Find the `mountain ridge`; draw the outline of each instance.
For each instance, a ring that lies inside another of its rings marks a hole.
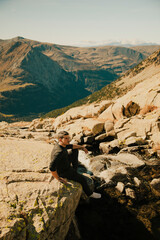
[[[17,115],[19,110],[22,114],[36,112],[45,112],[48,104],[48,110],[60,105],[63,106],[63,102],[60,98],[63,93],[66,101],[71,103],[73,99],[75,100],[79,98],[83,95],[84,96],[88,95],[88,92],[78,83],[76,83],[75,78],[72,74],[67,72],[61,68],[58,64],[36,49],[30,46],[25,43],[23,44],[18,41],[10,44],[8,48],[3,49],[5,54],[1,58],[1,72],[0,76],[1,96],[0,112],[8,114],[11,112]],[[68,98],[68,95],[72,93],[72,89],[74,93],[72,99]],[[49,77],[48,74],[46,66],[50,67],[49,68]],[[60,93],[58,97],[56,95],[59,88]],[[61,87],[62,83],[57,80],[61,79],[64,88]],[[54,102],[56,97],[57,105]],[[31,99],[33,99],[33,103],[31,104]],[[42,106],[39,108],[40,102]],[[68,92],[64,91],[63,89],[67,90]],[[41,99],[42,98],[43,102],[41,103]],[[44,106],[44,101],[46,103]],[[29,108],[29,103],[31,105]],[[38,97],[39,103],[37,100]]]
[[[138,52],[136,50],[122,47],[109,46],[93,48],[82,48],[65,46],[48,43],[42,43],[37,41],[26,39],[22,37],[17,37],[12,39],[0,41],[0,112],[3,114],[15,115],[23,117],[24,116],[44,113],[57,108],[63,107],[100,89],[112,82],[137,63],[146,57],[146,53]]]
[[[159,73],[160,71],[160,49],[159,49],[146,59],[140,63],[121,77],[116,80],[110,84],[104,87],[100,90],[90,95],[85,98],[75,102],[65,108],[59,109],[54,110],[43,116],[46,117],[56,117],[60,115],[70,109],[79,106],[92,103],[93,102],[99,102],[103,100],[117,99],[118,98],[124,95],[131,90],[139,83],[150,77]]]

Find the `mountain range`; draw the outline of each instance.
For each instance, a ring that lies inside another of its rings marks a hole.
[[[128,71],[122,76],[116,80],[90,95],[82,99],[77,101],[66,107],[59,109],[54,110],[46,114],[44,117],[56,117],[67,111],[69,109],[79,106],[89,104],[93,102],[97,103],[103,100],[114,100],[118,99],[124,95],[132,90],[137,84],[142,83],[143,83],[144,86],[154,77],[154,78],[159,79],[160,69],[160,49],[159,49],[152,54],[133,68]],[[148,103],[148,105],[153,105],[150,103]]]
[[[128,48],[125,47],[111,46],[84,48],[56,45],[57,44],[43,43],[18,37],[8,40],[0,40],[0,107],[1,119],[6,117],[6,115],[14,115],[14,117],[37,116],[42,113],[45,113],[55,109],[64,107],[79,99],[83,98],[109,84],[139,63],[160,47],[160,46],[140,46]]]

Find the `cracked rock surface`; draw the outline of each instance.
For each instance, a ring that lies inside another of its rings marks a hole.
[[[0,239],[48,239],[64,239],[68,231],[71,222],[74,216],[75,210],[79,202],[82,191],[80,184],[71,181],[66,185],[61,184],[55,180],[49,181],[51,176],[47,168],[52,146],[45,143],[20,140],[14,140],[14,141],[2,139],[0,143],[1,148],[0,155],[1,162],[0,183]]]

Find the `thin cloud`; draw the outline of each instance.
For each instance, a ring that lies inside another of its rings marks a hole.
[[[138,40],[133,39],[131,40],[115,40],[117,41],[113,40],[99,41],[83,41],[77,42],[71,45],[75,46],[84,47],[101,46],[107,45],[114,46],[118,45],[119,46],[127,46],[144,45],[159,45],[160,43],[160,42],[150,42]]]

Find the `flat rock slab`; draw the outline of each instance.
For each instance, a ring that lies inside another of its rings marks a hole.
[[[19,140],[3,139],[4,138],[0,139],[0,167],[1,171],[37,171],[39,172],[44,171],[48,169],[49,162],[50,160],[50,156],[53,146],[43,142],[38,142],[31,140]]]
[[[121,163],[129,166],[137,168],[136,167],[144,166],[145,164],[145,163],[133,154],[123,153],[121,153],[115,156],[111,155],[108,155],[108,157],[112,160],[117,161]]]

